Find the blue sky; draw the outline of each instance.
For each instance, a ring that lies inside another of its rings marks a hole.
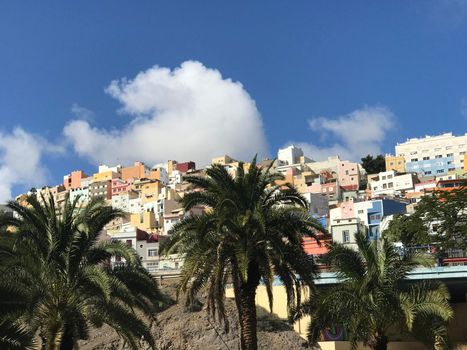
[[[393,152],[395,143],[410,137],[451,131],[458,135],[467,132],[467,1],[461,0],[375,2],[371,1],[122,1],[55,2],[15,1],[0,3],[0,177],[4,184],[0,186],[0,200],[36,185],[57,183],[71,170],[82,168],[91,172],[99,162],[129,162],[132,154],[150,163],[169,158],[205,162],[216,150],[246,158],[255,153],[274,155],[278,148],[292,141],[301,145],[310,157],[318,159],[337,151],[354,160],[368,152]]]

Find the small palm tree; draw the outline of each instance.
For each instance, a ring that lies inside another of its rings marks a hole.
[[[338,243],[331,243],[329,253],[324,261],[337,275],[341,282],[335,286],[311,296],[295,313],[293,319],[298,319],[307,313],[311,318],[308,335],[310,342],[315,343],[318,339],[321,331],[336,324],[344,325],[354,349],[359,341],[377,350],[387,349],[390,331],[408,332],[424,341],[427,346],[440,348],[447,345],[447,335],[446,322],[452,317],[453,312],[448,302],[449,294],[443,283],[421,281],[415,282],[405,280],[408,273],[419,266],[434,266],[433,258],[425,254],[410,251],[402,257],[397,253],[393,245],[385,240],[381,240],[378,247],[376,242],[370,242],[365,233],[356,233],[357,251]]]
[[[154,341],[143,313],[151,320],[161,299],[154,281],[142,266],[134,250],[120,242],[99,240],[99,236],[107,223],[121,216],[121,212],[106,206],[102,199],[93,199],[84,207],[78,206],[79,197],[72,204],[67,200],[63,207],[57,208],[52,198],[42,204],[34,197],[29,197],[27,206],[12,202],[7,205],[16,213],[16,217],[3,217],[0,221],[0,227],[13,229],[13,233],[3,233],[0,238],[0,320],[7,321],[15,320],[24,334],[39,334],[46,349],[66,350],[76,348],[77,341],[88,337],[89,327],[99,327],[106,323],[115,329],[133,349],[138,349],[138,341],[143,338],[153,348]],[[119,268],[111,268],[110,259],[114,256],[123,257],[128,264]]]
[[[0,349],[11,350],[31,350],[34,348],[35,344],[33,340],[33,336],[22,326],[14,322],[4,320],[0,322]]]
[[[190,176],[184,178],[198,190],[186,194],[182,200],[185,211],[201,204],[208,208],[204,215],[186,218],[175,226],[171,232],[171,238],[164,248],[165,252],[182,254],[185,258],[179,290],[187,294],[187,302],[192,303],[198,291],[204,286],[208,286],[208,313],[225,321],[224,297],[227,283],[232,283],[239,317],[241,345],[241,349],[257,349],[257,326],[255,298],[257,288],[262,280],[267,290],[271,309],[273,304],[272,287],[275,275],[281,280],[286,288],[289,306],[300,300],[300,287],[304,285],[312,286],[316,268],[311,258],[304,253],[301,240],[304,235],[315,237],[316,230],[322,230],[321,225],[307,213],[307,201],[290,185],[278,186],[276,182],[283,179],[282,175],[270,172],[270,168],[262,169],[256,167],[256,157],[246,173],[241,162],[237,168],[235,177],[220,165],[214,165],[206,170],[206,177]]]

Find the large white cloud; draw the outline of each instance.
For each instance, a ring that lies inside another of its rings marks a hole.
[[[21,128],[16,128],[10,133],[0,133],[0,204],[12,198],[12,188],[14,185],[29,186],[44,186],[47,175],[46,170],[42,164],[42,158],[45,153],[53,153],[61,151],[61,147],[51,145],[41,138],[27,132]]]
[[[186,61],[180,67],[173,70],[156,66],[139,73],[133,80],[123,79],[112,82],[105,91],[122,104],[121,112],[128,114],[133,118],[123,129],[108,128],[102,129],[94,127],[85,119],[76,119],[69,122],[64,129],[64,134],[71,142],[76,152],[96,163],[131,163],[136,160],[141,160],[151,164],[171,159],[196,161],[206,165],[212,157],[225,154],[247,160],[257,153],[264,155],[268,151],[261,118],[254,101],[245,90],[241,83],[223,78],[218,70],[208,68],[196,61]]]
[[[313,118],[308,121],[310,129],[316,134],[322,134],[321,139],[325,141],[327,136],[336,142],[328,143],[324,146],[317,142],[289,142],[288,144],[293,143],[302,148],[306,155],[316,160],[321,160],[333,155],[338,155],[343,159],[347,159],[356,161],[360,161],[360,158],[368,154],[374,155],[382,153],[382,145],[384,141],[386,133],[394,127],[394,115],[387,107],[381,106],[367,106],[336,118],[320,117]]]

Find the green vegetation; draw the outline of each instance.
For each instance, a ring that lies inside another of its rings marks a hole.
[[[413,214],[409,216],[398,216],[390,223],[388,229],[382,234],[393,242],[401,242],[407,247],[423,244],[432,244],[444,251],[450,248],[467,249],[467,187],[448,191],[436,191],[429,195],[424,196],[418,204]],[[430,231],[434,231],[431,236]]]
[[[377,174],[377,173],[385,171],[385,158],[384,156],[380,154],[375,157],[374,157],[370,155],[365,156],[367,157],[361,158],[361,164],[363,168],[364,168],[367,174]]]
[[[152,278],[141,265],[133,249],[119,242],[99,239],[99,235],[106,224],[121,216],[121,212],[104,205],[104,200],[93,199],[83,208],[78,207],[78,198],[72,204],[67,200],[63,208],[57,208],[52,198],[43,205],[34,197],[29,197],[27,207],[11,201],[8,206],[17,213],[17,217],[1,217],[0,225],[3,229],[0,235],[0,339],[0,349],[27,349],[39,341],[31,335],[38,335],[45,350],[61,350],[74,349],[78,340],[88,338],[89,327],[99,327],[106,323],[115,329],[133,349],[139,349],[141,339],[154,349],[154,341],[148,325],[159,305],[160,295]],[[127,261],[124,267],[112,268],[110,262],[112,256],[122,257]],[[7,232],[7,226],[13,233]]]
[[[309,216],[307,209],[307,202],[292,186],[277,186],[275,182],[284,178],[279,174],[271,173],[268,169],[258,169],[255,158],[246,173],[241,162],[236,171],[236,176],[232,176],[222,165],[215,165],[207,169],[206,177],[189,176],[184,179],[200,190],[187,193],[182,202],[186,212],[198,205],[206,206],[211,209],[203,216],[187,218],[175,226],[171,233],[172,237],[165,249],[167,253],[179,252],[185,256],[180,289],[187,294],[187,302],[192,304],[197,293],[203,286],[207,286],[209,311],[213,316],[225,320],[224,309],[225,288],[227,283],[232,283],[239,317],[242,349],[257,349],[257,319],[255,303],[256,290],[262,280],[266,286],[272,308],[272,287],[274,276],[278,277],[283,283],[287,291],[288,301],[290,308],[300,301],[300,286],[304,285],[312,287],[316,269],[312,260],[304,253],[301,241],[303,235],[315,236],[316,230],[322,230],[320,224]]]
[[[430,256],[416,252],[407,252],[402,258],[396,251],[392,243],[384,240],[378,243],[370,241],[364,233],[357,233],[356,237],[358,252],[339,243],[331,243],[329,253],[324,260],[331,270],[336,272],[342,283],[313,295],[293,313],[293,320],[299,319],[305,314],[310,315],[311,319],[308,336],[310,341],[314,343],[318,340],[321,330],[337,324],[343,325],[348,332],[349,338],[355,349],[358,341],[376,350],[386,349],[392,332],[400,333],[409,332],[431,348],[447,348],[447,321],[452,317],[453,312],[448,302],[449,294],[443,283],[429,282],[404,282],[409,272],[418,266],[433,266],[434,260]]]

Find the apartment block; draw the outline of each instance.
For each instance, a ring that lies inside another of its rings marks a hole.
[[[423,138],[412,138],[403,143],[397,144],[395,148],[396,156],[404,157],[406,164],[406,171],[420,173],[426,176],[435,176],[444,175],[451,171],[464,168],[465,156],[467,149],[467,134],[459,136],[455,136],[451,133],[446,133],[435,136],[427,136]]]
[[[400,213],[401,214],[406,213],[406,206],[409,202],[390,199],[374,199],[369,201],[353,202],[351,201],[342,203],[337,207],[330,210],[330,231],[341,232],[339,231],[335,231],[334,227],[343,224],[356,225],[352,219],[356,219],[358,224],[366,228],[369,238],[374,240],[380,238],[381,228],[381,224],[386,216]]]
[[[112,184],[111,180],[107,180],[105,181],[99,181],[91,183],[89,187],[89,197],[92,198],[97,197],[101,197],[109,201],[112,197]]]
[[[414,173],[409,173],[399,174],[393,170],[389,170],[391,171],[380,172],[377,178],[373,178],[373,180],[369,183],[371,188],[372,193],[372,197],[377,197],[382,195],[395,196],[403,196],[406,192],[414,190],[415,184],[419,182],[417,177]]]

